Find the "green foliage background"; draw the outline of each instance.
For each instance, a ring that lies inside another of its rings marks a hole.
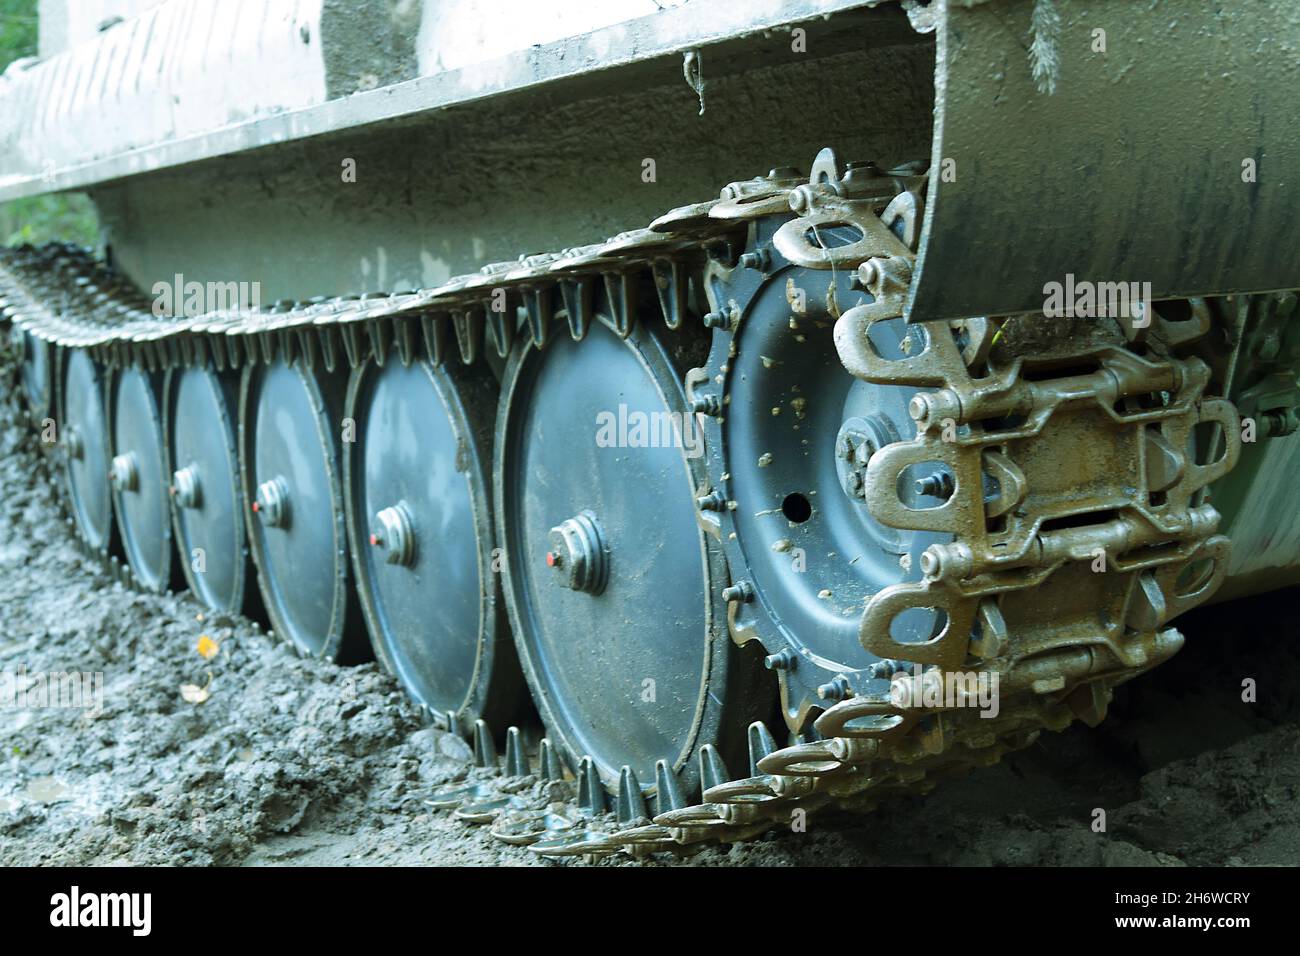
[[[0,243],[10,245],[23,242],[40,243],[57,239],[68,240],[96,248],[99,241],[98,219],[93,205],[87,196],[77,193],[28,197],[0,205]],[[15,60],[38,54],[37,0],[0,0],[0,74]]]

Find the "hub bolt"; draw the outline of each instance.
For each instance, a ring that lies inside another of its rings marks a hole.
[[[558,583],[573,590],[598,595],[604,591],[608,582],[610,566],[610,551],[601,525],[593,512],[585,510],[552,528],[550,539],[551,546],[546,555],[547,566],[555,573]]]
[[[722,594],[723,600],[728,603],[735,602],[747,603],[753,600],[754,595],[754,591],[751,585],[746,581],[737,581],[736,583],[723,589]]]
[[[700,510],[709,511],[722,511],[725,506],[725,498],[719,493],[714,491],[697,498],[697,505]]]
[[[917,495],[937,497],[945,500],[951,497],[955,489],[954,481],[950,473],[944,469],[932,473],[916,480],[915,487]]]
[[[839,702],[852,695],[848,679],[841,673],[830,681],[819,686],[817,692],[819,697],[824,700]]]
[[[63,443],[69,458],[79,460],[84,457],[84,444],[79,431],[75,425],[68,424],[63,428]]]
[[[692,407],[693,412],[710,416],[715,417],[721,414],[721,400],[716,394],[697,394],[693,396]]]
[[[889,679],[893,674],[907,669],[907,663],[901,660],[895,659],[882,659],[872,664],[871,671],[873,677],[879,679]]]
[[[264,526],[274,528],[287,528],[290,517],[290,507],[287,481],[282,477],[277,477],[263,482],[258,486],[252,510],[258,514]]]
[[[797,653],[790,648],[785,648],[776,654],[765,656],[764,661],[765,667],[770,670],[794,671],[797,665],[798,659]]]
[[[119,492],[135,491],[137,487],[138,481],[134,452],[125,452],[114,457],[110,464],[109,478],[112,485]]]
[[[199,508],[201,500],[201,493],[197,469],[197,465],[193,464],[174,472],[170,490],[176,501],[178,506],[184,508]]]
[[[372,546],[381,547],[385,550],[384,558],[387,563],[410,567],[415,561],[415,535],[409,512],[404,502],[385,508],[376,514],[377,531],[371,534],[370,539]]]

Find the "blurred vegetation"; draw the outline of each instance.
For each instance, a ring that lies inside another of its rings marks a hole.
[[[70,240],[87,246],[97,247],[99,243],[98,219],[93,205],[85,194],[71,194],[32,196],[0,205],[0,244],[10,245],[23,242],[40,243],[56,239]],[[38,31],[37,0],[0,0],[0,74],[14,61],[38,54]]]

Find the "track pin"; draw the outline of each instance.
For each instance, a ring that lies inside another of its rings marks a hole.
[[[447,732],[455,735],[464,739],[466,734],[458,712],[454,711],[448,711],[445,716]]]
[[[643,793],[633,769],[628,764],[621,767],[616,812],[618,823],[622,826],[630,825],[638,821],[648,821],[649,817]]]
[[[498,765],[498,756],[490,729],[484,720],[480,719],[475,721],[474,728],[474,742],[473,746],[475,766],[496,769]]]
[[[679,809],[686,806],[686,802],[678,781],[666,760],[661,759],[656,762],[655,768],[656,786],[656,816],[671,810]]]
[[[523,743],[521,731],[516,725],[507,729],[505,757],[505,772],[507,776],[521,777],[529,775],[530,771],[529,763]]]
[[[608,810],[606,794],[591,756],[584,756],[579,763],[578,775],[579,785],[578,802],[580,809],[594,815],[604,814]]]

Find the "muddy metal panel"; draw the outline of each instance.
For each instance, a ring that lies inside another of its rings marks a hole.
[[[40,63],[16,63],[0,80],[0,199],[42,192],[94,179],[88,168],[106,157],[125,155],[153,143],[199,137],[252,116],[274,114],[324,102],[325,86],[320,44],[310,42],[313,25],[319,22],[321,0],[175,0],[156,6]],[[149,156],[134,154],[129,168],[141,173],[157,166]]]
[[[1295,255],[1300,179],[1300,3],[1247,0],[1055,0],[1037,6],[1058,16],[1041,16],[1038,31],[1031,29],[1034,2],[1003,0],[972,4],[947,0],[934,11],[937,24],[936,127],[932,156],[935,175],[907,315],[914,320],[1041,310],[1044,284],[1070,275],[1092,281],[1149,281],[1154,298],[1300,287],[1300,256]],[[1031,65],[1034,36],[1056,66],[1036,82]]]
[[[745,3],[672,0],[625,0],[600,5],[571,0],[411,0],[170,0],[42,62],[17,64],[0,78],[0,200],[87,185],[416,115],[575,79],[616,76],[624,88],[644,77],[636,68],[658,59],[675,58],[679,77],[683,51],[704,48],[729,57],[725,44],[795,24],[805,26],[813,56],[824,55],[825,17],[880,5],[896,16],[854,22],[856,48],[902,42],[906,21],[892,0],[753,0]],[[479,48],[485,24],[490,26],[491,44]]]

